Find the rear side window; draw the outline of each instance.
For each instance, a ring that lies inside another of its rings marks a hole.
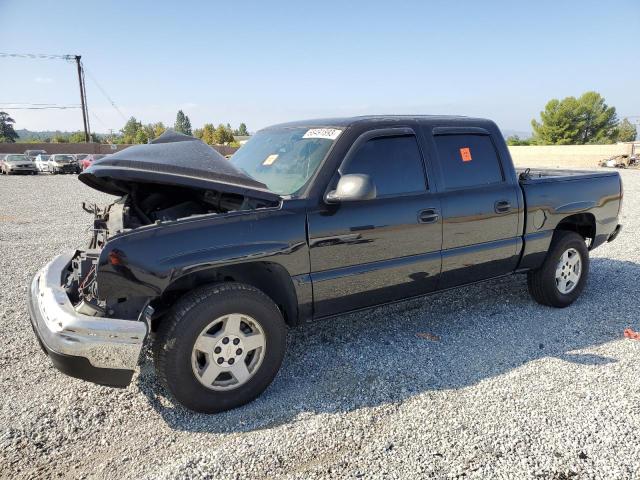
[[[340,173],[345,174],[366,174],[370,176],[376,187],[378,196],[419,192],[425,190],[425,178],[421,155],[415,136],[382,137],[369,140],[361,146],[346,166]]]
[[[434,137],[446,189],[451,189],[483,185],[502,182],[504,179],[498,156],[489,135],[481,135],[461,134],[459,135],[438,135]]]

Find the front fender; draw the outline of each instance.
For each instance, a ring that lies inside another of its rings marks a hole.
[[[135,296],[158,297],[173,283],[185,276],[199,271],[261,260],[279,264],[292,276],[309,273],[309,258],[306,240],[304,211],[289,211],[273,209],[266,209],[262,211],[242,212],[238,214],[206,216],[146,227],[115,237],[106,244],[100,256],[97,276],[98,296],[102,299]]]

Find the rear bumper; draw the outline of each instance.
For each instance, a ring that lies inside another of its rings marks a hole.
[[[68,375],[100,384],[117,387],[125,387],[130,383],[134,369],[137,364],[147,331],[146,322],[81,315],[76,312],[61,284],[63,275],[71,260],[73,253],[66,253],[55,258],[35,275],[30,287],[28,302],[32,326],[40,344],[58,370]]]
[[[622,224],[618,224],[614,230],[609,236],[607,239],[607,242],[611,242],[614,241],[620,232],[622,228]]]

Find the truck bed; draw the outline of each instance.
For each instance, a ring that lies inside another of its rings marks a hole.
[[[531,184],[553,182],[567,181],[607,177],[619,177],[617,171],[600,171],[580,170],[558,169],[544,169],[516,168],[516,172],[521,184]]]

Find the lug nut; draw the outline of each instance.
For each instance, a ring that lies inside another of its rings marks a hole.
[[[228,337],[224,337],[222,341],[223,344],[227,344],[229,343],[229,339]]]
[[[240,341],[239,338],[235,338],[233,341],[234,346],[235,345],[238,345]]]
[[[220,357],[217,359],[217,363],[220,364],[224,363],[224,358]]]
[[[221,351],[221,347],[217,347],[214,349],[214,353],[219,354]]]
[[[241,355],[242,353],[242,348],[241,350],[240,348],[236,350],[236,355]]]
[[[232,365],[234,363],[234,359],[232,358],[231,357],[228,361],[229,365]]]

